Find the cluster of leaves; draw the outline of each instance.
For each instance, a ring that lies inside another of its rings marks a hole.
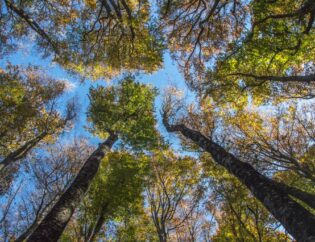
[[[228,138],[242,158],[256,165],[263,170],[269,171],[280,169],[293,172],[297,175],[314,183],[314,159],[312,156],[313,151],[314,129],[313,123],[314,115],[311,110],[313,109],[313,105],[304,105],[299,107],[294,103],[287,103],[287,105],[278,107],[271,112],[271,107],[268,112],[262,108],[252,108],[252,110],[241,110],[232,114],[223,117],[226,126],[228,126],[228,132],[233,132]]]
[[[90,89],[90,107],[88,113],[89,120],[92,122],[92,131],[100,137],[104,138],[110,133],[116,133],[124,144],[132,146],[133,148],[152,147],[158,143],[157,132],[155,128],[156,118],[154,108],[154,100],[157,94],[157,89],[135,82],[132,77],[127,77],[121,81],[120,85],[116,86],[103,87],[101,86]]]
[[[272,100],[276,103],[285,100],[285,98],[300,97],[308,98],[313,97],[314,63],[314,3],[310,1],[298,1],[285,0],[281,1],[229,1],[212,1],[208,2],[200,1],[160,1],[160,15],[164,22],[165,30],[169,46],[186,75],[187,82],[191,88],[206,96],[210,97],[218,104],[223,105],[232,102],[238,108],[243,108],[247,105],[252,103],[260,105]]]
[[[105,77],[112,77],[120,74],[122,70],[133,71],[141,70],[149,73],[155,71],[161,67],[162,63],[162,52],[164,48],[162,38],[153,25],[149,22],[150,12],[150,3],[146,0],[135,1],[115,0],[109,4],[104,1],[93,1],[87,2],[87,6],[81,10],[81,23],[75,31],[82,34],[79,39],[75,48],[68,53],[66,63],[64,57],[58,59],[69,68],[91,77],[94,79]],[[71,38],[78,39],[77,36],[70,36]]]
[[[138,157],[122,152],[112,152],[103,161],[98,175],[95,179],[90,189],[90,193],[93,198],[89,204],[92,212],[95,216],[99,213],[96,209],[108,201],[109,204],[107,209],[111,214],[116,213],[115,216],[119,215],[119,211],[118,207],[129,209],[127,205],[131,204],[135,206],[141,206],[143,198],[142,195],[143,185],[143,181],[148,171],[148,160],[143,156]],[[133,209],[137,211],[137,208]]]
[[[222,1],[218,0],[205,1],[199,0],[192,1],[158,0],[159,14],[161,17],[163,29],[167,38],[168,46],[178,60],[180,64],[184,69],[187,78],[191,71],[194,77],[206,66],[208,61],[212,61],[220,54],[231,49],[230,45],[233,41],[237,41],[244,35],[243,30],[246,26],[249,16],[248,6],[247,5],[249,1],[242,1],[226,0]]]
[[[202,196],[203,189],[200,187],[201,181],[201,171],[197,161],[188,156],[184,157],[180,157],[171,150],[157,150],[151,154],[150,170],[150,174],[147,179],[145,186],[147,202],[149,206],[149,211],[157,232],[160,241],[165,241],[169,238],[174,237],[174,232],[180,229],[185,221],[190,218],[192,213],[195,209]]]
[[[105,1],[88,1],[74,0],[57,1],[53,0],[45,1],[21,1],[7,0],[0,3],[1,20],[0,24],[1,34],[1,54],[17,49],[20,39],[32,38],[31,33],[35,33],[36,44],[44,55],[53,54],[54,60],[71,71],[96,79],[115,76],[126,70],[131,71],[142,70],[146,72],[152,72],[158,69],[162,64],[163,41],[159,33],[153,27],[149,20],[150,14],[150,5],[148,1],[113,0],[110,4]]]
[[[56,129],[64,128],[62,126],[63,119],[55,108],[56,100],[63,92],[65,87],[63,82],[47,78],[38,69],[33,67],[23,70],[16,66],[9,66],[4,70],[0,69],[0,114],[2,118],[0,122],[1,131],[0,136],[0,156],[4,157],[27,141],[32,139],[43,132],[54,133]]]
[[[60,1],[51,0],[46,2],[34,0],[30,1],[20,1],[6,0],[0,2],[1,23],[0,21],[1,37],[1,51],[0,56],[3,56],[5,53],[16,50],[20,43],[20,41],[27,40],[27,38],[33,36],[33,40],[39,48],[38,49],[45,55],[52,53],[58,54],[64,48],[68,46],[65,35],[65,29],[77,19],[78,15],[78,8],[81,1],[72,1],[68,0]]]

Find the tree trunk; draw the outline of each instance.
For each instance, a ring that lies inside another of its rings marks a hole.
[[[21,242],[25,241],[30,234],[35,229],[38,224],[38,221],[36,220],[26,229],[27,230],[23,232],[15,241],[16,242]]]
[[[41,134],[32,139],[28,141],[23,145],[14,151],[12,152],[5,158],[0,162],[0,171],[2,171],[14,162],[19,160],[25,158],[28,152],[37,145],[40,141],[44,139],[48,134],[47,132],[42,132]]]
[[[232,174],[238,178],[269,211],[284,227],[288,232],[300,242],[311,241],[315,241],[315,216],[309,212],[303,207],[289,197],[288,193],[279,188],[277,183],[259,173],[249,164],[241,161],[233,155],[228,152],[220,146],[197,131],[188,128],[184,125],[170,125],[165,114],[164,113],[163,122],[166,128],[170,132],[179,132],[185,137],[190,139],[200,147],[209,153],[217,163],[223,166]]]
[[[25,158],[29,151],[33,148],[42,140],[47,136],[47,132],[43,132],[31,140],[30,140],[20,147],[6,156],[0,163],[0,195],[4,194],[8,191],[11,186],[12,182],[14,179],[16,173],[19,169],[19,164],[16,162],[18,161],[24,158]]]
[[[89,235],[88,236],[87,242],[91,242],[94,241],[97,235],[100,231],[105,221],[105,215],[107,211],[108,204],[104,204],[104,205],[101,210],[95,225],[93,229]]]
[[[40,199],[42,199],[40,204],[37,210],[33,223],[14,241],[17,242],[22,242],[24,241],[30,236],[40,223],[41,219],[43,216],[45,214],[50,211],[51,207],[61,194],[62,193],[60,193],[56,195],[56,197],[51,200],[48,204],[44,204],[45,202],[45,193],[44,196]]]
[[[60,237],[76,208],[80,202],[87,191],[89,187],[99,168],[100,163],[106,153],[110,149],[117,139],[117,135],[111,135],[106,141],[99,145],[99,146],[91,155],[87,160],[74,180],[70,186],[60,198],[58,201],[27,240],[27,241],[32,242],[50,242],[57,241]]]

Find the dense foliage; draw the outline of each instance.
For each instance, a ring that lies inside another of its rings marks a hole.
[[[315,0],[123,0],[0,0],[0,241],[131,241],[207,241],[315,241],[315,116],[314,112],[315,54]],[[166,70],[171,79],[179,72],[184,82],[174,86],[172,80],[161,88]]]

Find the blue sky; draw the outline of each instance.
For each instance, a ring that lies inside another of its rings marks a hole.
[[[36,65],[44,69],[50,77],[57,79],[61,79],[67,82],[69,89],[59,101],[61,109],[64,105],[70,99],[74,98],[79,107],[79,114],[74,127],[70,132],[64,134],[64,138],[67,140],[74,137],[87,137],[91,143],[97,144],[101,141],[98,138],[91,135],[85,128],[88,124],[86,120],[86,113],[89,101],[88,96],[89,87],[99,85],[115,85],[118,79],[108,80],[97,80],[99,81],[84,80],[84,82],[77,77],[70,74],[57,64],[52,62],[50,58],[42,58],[41,54],[37,52],[34,48],[31,48],[30,44],[25,44],[21,49],[13,54],[7,56],[0,61],[0,66],[4,67],[8,61],[15,65],[23,65],[21,66]],[[169,53],[164,53],[164,63],[163,68],[151,74],[143,73],[136,74],[136,80],[153,86],[158,88],[160,94],[157,98],[155,103],[158,120],[158,127],[160,131],[165,137],[170,138],[170,135],[165,130],[161,121],[159,112],[161,107],[163,90],[171,85],[183,91],[183,95],[188,97],[193,95],[187,88],[183,76],[179,71],[175,62],[170,57]],[[177,149],[178,147],[178,141],[173,137],[172,142],[174,142]]]

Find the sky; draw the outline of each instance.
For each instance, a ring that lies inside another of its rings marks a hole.
[[[100,85],[114,85],[118,83],[119,77],[112,80],[102,80],[94,81],[86,79],[82,82],[79,77],[74,76],[70,74],[57,63],[53,63],[50,57],[44,58],[32,47],[32,43],[24,43],[20,45],[19,50],[10,55],[8,55],[0,61],[0,67],[4,67],[9,62],[14,65],[19,65],[23,66],[34,65],[41,67],[50,77],[66,82],[67,90],[64,95],[60,98],[59,103],[61,109],[64,108],[67,101],[74,99],[79,108],[79,114],[73,128],[62,136],[65,142],[69,141],[76,137],[87,137],[91,144],[96,145],[102,141],[99,138],[92,135],[86,128],[88,125],[86,118],[86,112],[89,104],[88,93],[90,87]],[[164,62],[163,67],[154,73],[140,73],[136,74],[136,80],[143,83],[154,86],[159,90],[159,94],[155,101],[156,113],[158,122],[157,127],[164,137],[168,139],[172,138],[173,145],[175,149],[179,148],[179,141],[172,135],[166,131],[161,121],[160,112],[163,97],[163,91],[168,87],[173,86],[182,91],[183,95],[187,98],[194,96],[188,89],[185,83],[183,76],[179,71],[176,62],[171,59],[170,55],[167,51],[163,56]]]

